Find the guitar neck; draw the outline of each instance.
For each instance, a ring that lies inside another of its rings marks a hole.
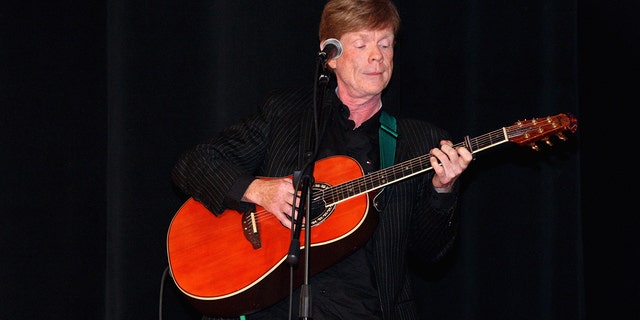
[[[562,140],[567,140],[562,132],[567,130],[574,133],[577,129],[577,119],[571,114],[560,113],[558,115],[519,121],[510,126],[501,128],[473,138],[465,137],[464,141],[454,145],[454,148],[463,146],[474,154],[479,152],[507,142],[514,142],[520,145],[529,145],[535,150],[539,150],[536,144],[537,140],[544,140],[550,145],[548,137],[555,134]],[[327,189],[323,190],[323,199],[326,205],[330,206],[360,195],[426,172],[432,169],[429,153],[424,155],[399,163],[378,171],[367,174],[361,177]]]

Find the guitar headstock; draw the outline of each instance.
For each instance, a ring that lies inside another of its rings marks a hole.
[[[561,113],[554,116],[549,116],[541,118],[536,118],[528,120],[515,121],[514,125],[505,128],[510,142],[514,142],[520,145],[528,145],[535,150],[539,149],[537,142],[541,140],[551,147],[552,143],[548,138],[554,135],[563,141],[567,139],[563,132],[567,131],[574,133],[577,129],[577,120],[572,114],[566,113]]]

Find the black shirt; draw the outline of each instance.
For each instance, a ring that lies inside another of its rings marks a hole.
[[[354,129],[355,125],[353,121],[348,119],[350,114],[347,106],[341,105],[331,118],[332,125],[329,125],[321,141],[317,159],[321,159],[333,155],[345,155],[354,158],[361,166],[365,174],[380,169],[379,160],[380,156],[379,152],[378,131],[379,127],[380,111],[371,118],[366,121],[359,127]]]

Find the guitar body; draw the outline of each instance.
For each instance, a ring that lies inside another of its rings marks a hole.
[[[196,309],[209,316],[232,317],[257,311],[275,303],[289,294],[289,265],[286,261],[291,241],[291,230],[281,225],[274,216],[258,206],[254,215],[228,210],[216,216],[191,197],[181,207],[172,220],[167,237],[167,252],[171,274],[177,287],[189,298]],[[377,225],[377,215],[368,213],[369,198],[366,193],[325,208],[319,219],[312,219],[311,234],[310,274],[318,273],[356,250],[366,242]],[[364,172],[355,160],[342,156],[335,156],[318,161],[315,165],[315,185],[328,186],[361,177]],[[301,231],[301,240],[302,249],[299,264],[295,270],[295,287],[301,286],[304,278],[305,230]],[[258,248],[247,238],[247,232],[259,242]]]

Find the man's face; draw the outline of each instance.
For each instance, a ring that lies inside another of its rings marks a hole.
[[[346,33],[339,39],[343,47],[342,55],[335,59],[328,60],[328,64],[335,72],[340,92],[356,99],[361,98],[367,98],[381,93],[390,81],[393,69],[394,35],[391,28],[376,30],[363,30]]]

